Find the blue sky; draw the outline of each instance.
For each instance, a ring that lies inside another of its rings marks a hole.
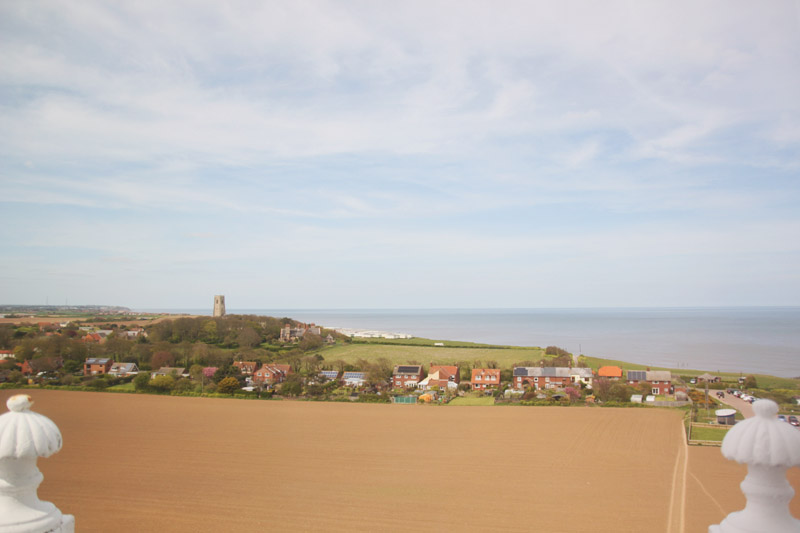
[[[800,305],[800,2],[432,2],[50,2],[0,3],[0,246],[0,303],[116,304],[137,308],[210,308],[214,294],[225,294],[229,308],[353,308]]]

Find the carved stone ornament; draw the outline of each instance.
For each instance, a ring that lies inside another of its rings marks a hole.
[[[37,489],[44,478],[36,464],[38,457],[48,457],[61,449],[62,439],[59,429],[49,418],[31,411],[32,399],[27,395],[14,395],[7,402],[8,412],[0,416],[0,533],[74,533],[74,516],[64,514],[50,502],[43,502],[38,499]]]
[[[800,431],[789,424],[777,419],[778,405],[770,400],[757,400],[753,405],[755,416],[735,425],[724,438],[721,451],[726,458],[748,465],[748,474],[740,486],[747,500],[745,509],[729,514],[720,524],[709,526],[709,533],[800,533],[800,521],[792,517],[789,510],[789,504],[795,492],[786,479],[786,473],[789,468],[800,465]]]

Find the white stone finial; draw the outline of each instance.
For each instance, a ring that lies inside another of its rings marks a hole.
[[[777,420],[778,405],[770,400],[758,400],[752,405],[756,416],[735,425],[724,438],[721,451],[726,458],[748,465],[748,474],[740,486],[747,499],[745,509],[728,515],[720,524],[709,527],[709,533],[755,533],[768,531],[772,533],[800,533],[800,521],[792,517],[789,511],[789,503],[795,493],[786,478],[786,471],[793,466],[800,466],[800,431],[788,424]]]
[[[36,465],[37,458],[50,456],[61,448],[62,442],[61,434],[56,425],[48,418],[29,409],[33,403],[30,395],[14,395],[5,402],[10,411],[0,416],[0,533],[74,533],[74,516],[64,515],[51,503],[39,501],[36,491],[43,478]]]

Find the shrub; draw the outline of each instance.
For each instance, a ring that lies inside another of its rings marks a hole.
[[[223,394],[232,394],[240,389],[239,382],[235,377],[230,376],[222,379],[217,385],[217,392]]]
[[[149,383],[150,379],[148,374],[145,372],[141,372],[135,376],[133,380],[134,388],[137,391],[141,392],[145,391],[149,389]]]
[[[160,375],[155,377],[149,381],[149,387],[159,392],[169,392],[174,388],[175,384],[175,379],[170,375]]]

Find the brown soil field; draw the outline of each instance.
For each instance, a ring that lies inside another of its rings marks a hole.
[[[75,516],[78,532],[170,532],[266,530],[275,531],[405,531],[422,527],[440,531],[539,531],[543,532],[702,531],[745,504],[738,487],[745,469],[721,458],[718,448],[690,449],[688,471],[685,462],[687,452],[679,414],[668,410],[642,409],[408,406],[168,397],[124,394],[29,390],[35,410],[53,419],[63,432],[64,449],[50,458],[38,460],[45,478],[38,494]],[[791,470],[793,486],[800,487],[798,469]],[[2,406],[13,391],[0,391]],[[794,498],[794,514],[800,506]]]

